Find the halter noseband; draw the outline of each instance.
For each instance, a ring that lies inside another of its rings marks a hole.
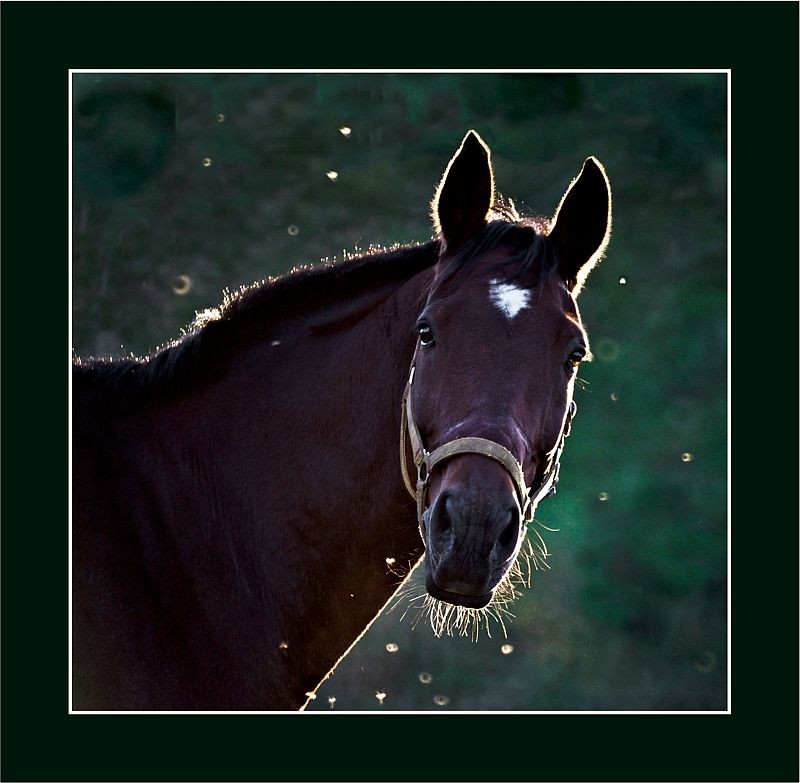
[[[444,461],[461,454],[474,454],[487,457],[499,463],[510,476],[520,505],[523,524],[527,525],[532,520],[536,508],[541,500],[556,492],[561,456],[565,439],[569,434],[577,407],[574,400],[570,400],[567,416],[551,461],[536,491],[527,486],[521,465],[510,451],[497,442],[479,437],[461,437],[448,442],[430,452],[425,449],[413,416],[411,394],[416,365],[416,351],[403,396],[400,433],[400,459],[404,484],[411,497],[416,499],[418,522],[421,522],[425,507],[427,489],[433,469]],[[416,490],[412,484],[408,470],[405,446],[406,434],[410,441],[414,463],[417,468]]]

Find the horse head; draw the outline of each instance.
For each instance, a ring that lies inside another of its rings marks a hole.
[[[405,397],[405,421],[418,474],[416,493],[421,533],[424,541],[426,590],[432,597],[457,606],[480,608],[487,606],[517,557],[536,504],[555,486],[560,452],[574,408],[572,397],[578,365],[591,355],[576,300],[585,279],[602,254],[610,233],[610,187],[599,161],[590,157],[566,192],[551,222],[520,217],[512,206],[496,203],[489,149],[474,130],[469,132],[447,167],[432,202],[432,214],[442,249],[416,323],[417,343]]]

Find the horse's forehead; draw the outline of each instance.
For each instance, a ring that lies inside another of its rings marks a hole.
[[[494,313],[499,313],[506,321],[516,323],[527,316],[532,316],[545,323],[561,321],[563,316],[570,320],[580,321],[576,303],[564,284],[555,276],[533,283],[523,280],[493,276],[481,282],[474,291],[474,295]]]
[[[540,327],[550,325],[556,329],[563,320],[581,322],[576,303],[561,279],[556,275],[547,275],[538,278],[531,275],[519,275],[506,268],[495,268],[457,280],[451,279],[442,287],[437,289],[428,300],[427,306],[441,314],[452,314],[454,319],[468,318],[476,319],[485,325],[507,323],[515,325],[539,323]]]
[[[506,317],[512,321],[523,309],[529,307],[531,299],[531,290],[515,284],[495,279],[491,279],[488,284],[489,301]]]

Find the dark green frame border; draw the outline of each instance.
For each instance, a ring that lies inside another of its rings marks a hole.
[[[2,514],[2,780],[548,780],[793,781],[798,779],[796,385],[784,378],[787,344],[794,352],[797,332],[798,6],[792,2],[726,3],[4,3],[2,9],[2,358]],[[67,69],[92,67],[349,68],[732,68],[733,113],[733,555],[733,715],[661,716],[614,715],[354,716],[68,716],[67,711],[67,258]]]

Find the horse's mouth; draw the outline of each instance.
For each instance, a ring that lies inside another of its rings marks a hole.
[[[433,598],[458,606],[462,606],[468,608],[481,609],[488,605],[491,601],[493,597],[493,591],[483,594],[468,594],[446,590],[438,586],[430,575],[426,575],[426,590]]]

